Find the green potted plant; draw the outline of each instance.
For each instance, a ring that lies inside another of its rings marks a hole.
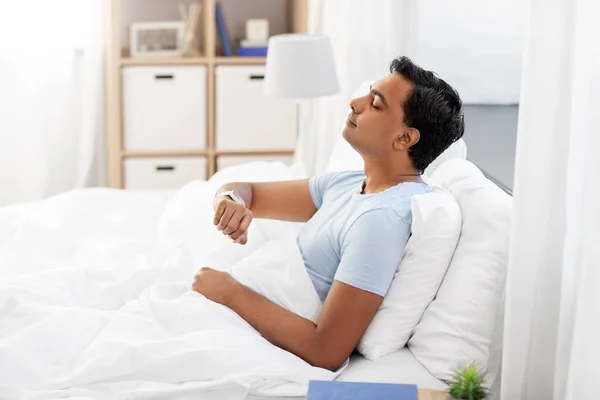
[[[484,374],[476,365],[472,364],[468,366],[457,370],[453,378],[449,383],[448,398],[454,400],[483,400],[488,398],[489,391],[484,386]]]

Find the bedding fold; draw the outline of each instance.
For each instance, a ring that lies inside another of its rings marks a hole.
[[[182,189],[169,203],[151,202],[148,196],[104,189],[75,191],[38,203],[0,209],[0,398],[48,399],[61,397],[88,398],[242,399],[249,395],[302,396],[310,379],[331,380],[337,375],[330,371],[313,367],[294,355],[272,345],[232,310],[208,300],[191,289],[194,273],[209,262],[221,269],[229,269],[236,279],[286,308],[315,321],[321,306],[295,245],[294,228],[274,242],[267,239],[274,231],[271,226],[258,223],[253,227],[254,243],[245,248],[225,242],[215,234],[213,225],[192,226],[195,222],[210,220],[213,208],[205,206],[214,194],[215,182],[195,182]],[[287,179],[284,170],[266,166],[256,172],[279,171],[276,179]]]

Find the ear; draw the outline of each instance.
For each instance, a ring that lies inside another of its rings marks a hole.
[[[420,140],[420,132],[416,128],[410,127],[405,127],[399,131],[393,143],[394,150],[401,150],[403,151],[407,150],[414,145]]]

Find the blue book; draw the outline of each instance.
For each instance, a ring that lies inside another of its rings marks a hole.
[[[309,381],[307,400],[405,400],[418,400],[418,391],[416,385],[376,383],[343,382],[337,381]]]
[[[225,56],[231,56],[233,55],[230,42],[229,37],[225,23],[222,7],[220,3],[221,2],[217,2],[215,6],[216,16],[216,21],[217,29],[220,40],[223,50]]]

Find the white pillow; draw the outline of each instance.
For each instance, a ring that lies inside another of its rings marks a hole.
[[[450,380],[456,368],[473,363],[487,369],[494,330],[501,310],[508,256],[509,234],[512,198],[491,182],[470,162],[454,158],[440,166],[432,176],[432,180],[448,189],[460,206],[463,221],[460,238],[452,260],[436,297],[425,312],[408,344],[416,359],[428,369],[430,373],[439,379]],[[488,384],[492,384],[496,376],[487,376]]]
[[[451,260],[457,244],[461,228],[461,216],[459,207],[452,195],[443,189],[434,187],[432,192],[412,197],[412,215],[411,236],[406,246],[404,257],[400,264],[386,296],[376,315],[358,344],[358,351],[369,359],[375,359],[396,351],[405,346],[413,329],[434,297],[442,281]]]
[[[461,159],[466,160],[467,156],[467,146],[462,138],[452,144],[425,169],[424,174],[426,176],[431,176],[438,167],[446,161],[453,158],[457,158]]]

